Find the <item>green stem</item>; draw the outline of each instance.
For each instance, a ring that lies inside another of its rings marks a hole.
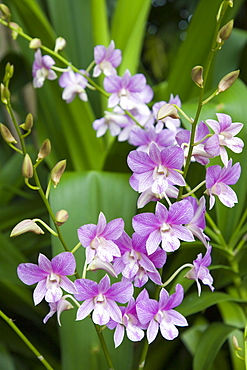
[[[21,133],[19,126],[17,122],[13,111],[12,108],[10,101],[8,101],[8,105],[7,103],[6,108],[10,116],[15,128],[19,138],[22,150],[22,154],[25,155],[27,153],[25,144],[23,136]],[[17,148],[14,149],[17,150]]]
[[[193,194],[201,187],[206,183],[206,180],[204,180],[200,183],[194,188],[187,193],[181,196],[183,198],[189,197],[188,196]]]
[[[111,359],[108,349],[105,342],[103,334],[99,326],[95,324],[94,325],[94,326],[96,330],[99,340],[107,362],[109,370],[114,370],[114,366]]]
[[[183,265],[178,268],[166,282],[162,284],[162,286],[163,288],[169,284],[184,268],[194,268],[194,265],[189,263],[187,263]]]
[[[140,370],[144,369],[145,364],[148,351],[149,347],[149,345],[147,339],[145,339],[141,355],[139,363],[138,370]]]
[[[53,370],[53,368],[41,354],[27,338],[21,331],[14,323],[13,320],[8,317],[0,310],[0,315],[3,319],[15,332],[20,338],[28,347],[34,354],[37,358],[44,366],[45,368],[49,370]]]

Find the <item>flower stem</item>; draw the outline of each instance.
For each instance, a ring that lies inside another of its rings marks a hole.
[[[53,368],[47,361],[34,346],[21,331],[15,324],[12,319],[11,319],[7,316],[0,310],[0,315],[2,318],[15,332],[28,347],[34,354],[37,358],[43,364],[45,368],[49,370],[53,370]]]
[[[146,359],[149,347],[149,345],[147,339],[145,339],[141,355],[139,363],[138,370],[140,370],[144,369],[145,363],[146,363]]]
[[[99,326],[95,324],[94,325],[94,326],[96,330],[99,340],[101,344],[101,346],[105,356],[105,358],[107,362],[109,370],[114,370],[114,366],[111,359],[108,349],[105,342],[103,334]]]

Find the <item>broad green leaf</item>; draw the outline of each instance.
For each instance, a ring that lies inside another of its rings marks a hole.
[[[144,37],[145,25],[151,4],[151,0],[118,0],[116,6],[112,21],[111,35],[112,39],[116,42],[116,46],[122,50],[123,56],[123,60],[120,69],[120,74],[123,74],[126,69],[129,69],[132,74],[136,73],[139,63],[142,46],[142,42]]]
[[[69,214],[69,219],[61,228],[62,233],[67,244],[71,250],[78,242],[77,235],[77,229],[84,224],[91,223],[97,224],[99,212],[102,211],[105,215],[108,222],[114,218],[122,217],[125,221],[126,229],[129,233],[131,226],[131,218],[135,214],[136,200],[136,194],[130,187],[128,183],[128,175],[116,173],[108,173],[91,171],[82,173],[65,173],[60,184],[51,194],[51,203],[52,207],[55,212],[60,209],[66,209]],[[61,339],[63,370],[76,368],[79,363],[83,363],[86,369],[97,369],[101,367],[105,368],[105,362],[95,330],[92,323],[89,318],[80,322],[75,322],[75,309],[70,312],[62,314],[62,326],[60,330]],[[113,348],[113,342],[112,333],[106,329],[104,335],[113,355],[113,361],[117,369],[122,369],[131,368],[132,354],[132,347],[131,342],[127,341],[115,351]],[[75,254],[77,261],[77,271],[81,274],[85,258],[85,250],[81,246]],[[53,254],[63,251],[60,244],[57,239],[53,241]],[[92,279],[98,281],[105,273],[103,271],[86,275]],[[128,365],[125,361],[129,361]]]
[[[4,345],[0,343],[0,361],[1,367],[5,370],[15,370],[15,365],[11,355],[7,349],[6,349]]]
[[[226,340],[232,333],[235,329],[235,328],[223,324],[219,322],[211,324],[208,328],[203,334],[200,339],[193,363],[193,370],[206,370],[210,369],[219,351],[223,344]]]
[[[221,313],[223,320],[225,324],[233,326],[239,329],[243,329],[245,327],[246,323],[246,315],[242,307],[238,304],[234,302],[228,301],[230,302],[225,301],[227,302],[218,303],[218,307]]]
[[[236,302],[246,302],[242,299],[235,298],[228,294],[219,292],[203,292],[200,297],[198,297],[198,293],[193,293],[185,297],[182,303],[178,308],[179,312],[181,312],[184,316],[188,316],[204,310],[209,307],[221,302],[231,301]]]

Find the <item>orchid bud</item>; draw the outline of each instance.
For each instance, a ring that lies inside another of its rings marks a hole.
[[[57,212],[55,218],[57,226],[62,226],[68,219],[69,215],[67,211],[65,210],[61,210]]]
[[[101,260],[97,255],[91,262],[88,266],[87,271],[97,271],[98,269],[102,269],[106,271],[106,272],[112,276],[117,278],[117,275],[112,265],[108,262]]]
[[[45,158],[50,154],[51,150],[51,144],[49,139],[46,139],[42,144],[39,151],[37,158],[36,162],[37,161],[38,161]]]
[[[234,23],[234,20],[231,20],[219,30],[217,37],[217,41],[218,43],[222,43],[222,42],[227,40],[230,36],[231,35]]]
[[[11,13],[8,7],[4,4],[0,4],[0,9],[2,13],[1,19],[6,20],[9,22],[11,17]]]
[[[51,172],[51,179],[54,184],[54,187],[56,187],[58,183],[59,183],[63,173],[66,167],[66,160],[61,160],[55,165]]]
[[[4,85],[8,86],[7,85],[9,81],[12,77],[14,72],[14,65],[12,65],[8,62],[5,67],[5,74],[3,80]]]
[[[201,66],[196,66],[192,69],[191,73],[191,77],[192,79],[195,83],[195,84],[201,88],[203,88],[203,67]]]
[[[16,144],[17,142],[17,141],[13,136],[10,131],[4,124],[0,124],[0,131],[2,136],[6,143],[11,144]]]
[[[59,326],[61,326],[60,317],[62,312],[65,311],[75,308],[74,307],[72,304],[62,297],[57,303],[56,301],[57,305],[57,318]]]
[[[44,232],[34,221],[30,219],[27,219],[20,222],[15,226],[11,232],[10,237],[13,237],[18,236],[27,232],[32,232],[36,234],[44,234]]]
[[[170,116],[168,117],[175,118],[180,118],[177,112],[177,109],[171,104],[164,104],[159,110],[157,116],[159,121],[160,120],[164,118]]]
[[[29,155],[30,154],[26,154],[24,157],[22,168],[22,176],[25,178],[32,178],[33,176],[33,167],[31,159]]]
[[[241,71],[237,70],[232,72],[231,72],[222,78],[218,85],[218,89],[217,94],[221,92],[225,91],[231,87],[234,83],[238,77],[240,72]]]
[[[1,100],[3,104],[7,105],[10,99],[10,92],[8,88],[3,84],[1,84]]]
[[[235,351],[239,351],[243,349],[239,347],[238,341],[235,335],[234,337],[233,335],[232,339],[233,347]]]
[[[26,131],[30,131],[32,129],[33,125],[33,116],[30,112],[26,117],[26,119],[24,123],[19,126],[21,128],[25,130]]]
[[[66,44],[66,40],[62,37],[58,37],[56,40],[55,47],[54,51],[57,52],[61,51],[65,48]]]
[[[13,40],[16,40],[19,34],[18,31],[22,31],[22,29],[18,24],[14,22],[10,22],[10,26],[12,27],[11,31],[13,32],[11,33],[12,35]]]
[[[39,49],[42,45],[42,43],[40,39],[38,38],[34,38],[30,41],[29,46],[29,48],[32,49]]]

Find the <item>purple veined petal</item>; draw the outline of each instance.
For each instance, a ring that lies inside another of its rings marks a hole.
[[[168,313],[171,319],[173,324],[178,326],[185,327],[183,326],[188,326],[188,323],[185,317],[180,313],[175,310],[169,310]]]
[[[134,173],[130,179],[130,185],[132,185],[134,181],[134,185],[135,185],[135,182],[138,181],[138,185],[137,190],[138,192],[142,192],[152,187],[154,181],[153,178],[153,170],[147,172],[139,174],[138,173]],[[134,186],[133,187],[134,190]]]
[[[225,133],[229,133],[233,136],[237,135],[240,132],[244,125],[241,123],[237,122],[235,123],[231,123],[231,125],[225,129],[224,130]]]
[[[136,325],[132,325],[130,322],[128,326],[127,324],[126,331],[127,337],[132,341],[136,342],[137,341],[141,341],[143,339],[144,335],[144,331]]]
[[[161,154],[162,164],[166,167],[174,169],[179,169],[179,171],[182,167],[184,162],[184,154],[183,150],[179,147],[167,147],[169,148],[164,148],[161,152]]]
[[[146,79],[144,75],[139,73],[140,74],[138,74],[131,76],[128,85],[128,89],[132,92],[139,92],[143,90],[145,88],[146,84]]]
[[[103,213],[104,212],[100,212],[98,219],[98,222],[96,226],[96,235],[99,236],[104,232],[106,225],[106,219]]]
[[[69,252],[63,252],[51,259],[52,270],[55,274],[62,275],[73,275],[75,271],[76,265],[76,263],[75,258],[73,254]]]
[[[117,106],[119,103],[120,98],[119,97],[117,93],[114,93],[109,97],[108,102],[108,108],[112,108]]]
[[[93,299],[86,299],[79,308],[77,312],[76,320],[82,320],[88,316],[94,308],[94,304]]]
[[[177,284],[175,289],[175,293],[174,293],[167,299],[167,295],[165,295],[165,299],[163,299],[164,292],[161,292],[160,295],[160,302],[162,302],[162,309],[169,310],[180,305],[183,300],[184,296],[184,290],[181,284]]]
[[[152,162],[156,164],[156,165],[161,164],[161,151],[158,146],[155,142],[153,142],[150,144],[149,151],[149,156]]]
[[[241,153],[243,149],[244,145],[244,143],[242,139],[235,137],[233,137],[233,138],[225,140],[226,146],[235,153]]]
[[[165,251],[160,248],[158,248],[153,254],[149,255],[149,258],[153,263],[156,268],[161,268],[165,265],[167,257],[167,255]]]
[[[232,119],[230,115],[222,113],[216,113],[216,115],[218,119],[220,126],[221,132],[230,127],[232,123]]]
[[[91,280],[87,279],[77,279],[74,283],[78,293],[75,294],[75,298],[80,301],[86,300],[92,298],[93,298],[99,294],[98,284],[95,282]]]
[[[218,121],[211,119],[209,119],[205,121],[208,126],[216,133],[214,134],[219,134],[221,131],[220,123]]]
[[[159,330],[159,326],[158,322],[153,319],[152,319],[149,324],[147,330],[147,339],[149,344],[154,341],[157,335]]]
[[[62,294],[62,290],[59,286],[55,286],[50,289],[47,289],[46,292],[45,296],[45,300],[50,303],[53,302],[53,303],[57,302],[61,299],[63,292]]]
[[[134,278],[134,286],[140,288],[142,287],[147,283],[149,276],[150,273],[145,272],[145,270],[142,270],[141,272],[141,268]]]
[[[96,250],[91,248],[92,247],[87,247],[86,250],[86,262],[87,264],[91,263],[96,254]]]
[[[46,279],[41,280],[43,281],[39,281],[35,289],[34,288],[33,296],[34,304],[36,305],[40,303],[45,296],[47,290],[46,287]]]
[[[80,92],[78,92],[78,97],[79,95],[80,100],[85,101],[85,102],[88,101],[88,97],[86,92],[84,91]]]
[[[207,153],[214,157],[218,156],[220,153],[219,136],[215,134],[209,138],[205,144],[204,148]]]
[[[157,218],[153,213],[146,212],[137,215],[133,217],[132,222],[133,227],[135,231],[138,234],[144,237],[148,235],[155,230],[160,227],[161,224]]]
[[[57,75],[55,71],[51,70],[49,70],[47,78],[49,80],[55,80],[57,77]]]
[[[236,204],[234,203],[238,203],[238,199],[236,194],[229,186],[222,183],[221,182],[221,186],[222,190],[220,194],[218,196],[220,201],[226,206],[231,208]]]
[[[122,275],[126,278],[132,280],[133,278],[137,273],[139,269],[139,267],[137,263],[132,263],[134,264],[126,264],[123,269],[122,271]]]
[[[170,184],[174,185],[185,186],[186,184],[184,179],[182,175],[183,174],[181,174],[174,170],[170,169],[168,172],[168,179]]]
[[[128,251],[132,249],[132,240],[128,234],[124,231],[123,232],[120,237],[115,242],[118,246],[120,249],[123,255],[126,251]]]
[[[106,47],[102,45],[96,45],[98,46],[94,47],[94,59],[96,63],[97,64],[98,64],[105,58],[106,54]]]
[[[148,238],[146,243],[146,247],[148,255],[152,254],[156,251],[159,246],[159,245],[162,240],[162,236],[159,229],[157,229],[150,233],[150,234]]]
[[[136,301],[137,302],[136,307],[137,314],[139,321],[143,324],[150,322],[157,313],[159,309],[159,305],[157,301],[156,300],[147,298],[143,299],[138,298]]]
[[[107,239],[115,240],[119,238],[123,232],[124,230],[124,222],[122,218],[118,218],[109,222],[105,227],[103,234],[103,236]]]
[[[77,293],[77,291],[74,284],[70,279],[65,276],[61,276],[60,286],[67,292],[73,294]]]
[[[149,272],[155,272],[157,271],[153,263],[146,255],[142,253],[141,258],[139,261],[140,266],[144,268],[143,269]]]
[[[100,281],[98,285],[98,289],[99,293],[103,294],[108,293],[108,292],[110,288],[110,279],[108,275],[106,274]],[[108,297],[108,294],[107,295]]]
[[[38,259],[38,264],[40,268],[41,269],[46,272],[49,273],[53,272],[52,271],[52,268],[51,261],[44,255],[40,253]]]
[[[159,285],[163,284],[162,283],[160,275],[156,269],[156,272],[148,272],[148,276],[155,284]]]
[[[176,225],[189,223],[191,221],[194,214],[193,208],[191,204],[187,199],[180,201],[172,204],[169,209],[168,223],[171,224],[176,224]]]
[[[97,250],[97,254],[99,257],[102,253],[105,257],[107,262],[111,262],[112,260],[113,259],[112,256],[117,257],[121,257],[121,253],[117,245],[111,240],[107,240],[106,243],[106,248],[100,248]],[[107,261],[110,259],[111,261]]]
[[[180,246],[180,241],[177,237],[170,234],[171,233],[166,233],[163,237],[162,239],[161,246],[166,252],[173,252],[179,248]]]
[[[92,241],[96,236],[96,225],[94,224],[88,224],[82,226],[77,230],[78,234],[78,238],[81,243],[83,247],[88,247]]]
[[[104,88],[107,92],[112,93],[118,93],[118,92],[121,88],[121,77],[116,75],[112,75],[105,77],[103,84],[104,86]]]
[[[201,121],[197,127],[196,130],[195,141],[197,142],[203,139],[204,137],[210,133],[208,128],[206,124],[205,123]],[[206,138],[206,140],[202,142],[204,143],[208,140]]]
[[[180,146],[185,143],[189,143],[190,139],[190,131],[188,130],[183,129],[181,130],[176,134],[175,138],[179,146]]]
[[[107,308],[101,303],[96,303],[92,314],[92,319],[94,323],[103,326],[101,325],[106,325],[109,321],[110,320],[110,316]]]
[[[114,340],[115,348],[117,348],[122,342],[124,338],[124,326],[120,324],[119,323],[116,327],[114,334]]]
[[[206,169],[206,188],[208,189],[212,188],[215,183],[216,183],[220,176],[221,171],[221,167],[218,165],[213,165],[215,166],[211,166]]]
[[[46,278],[48,274],[48,273],[42,270],[38,265],[30,263],[23,263],[19,265],[17,269],[17,273],[20,280],[24,283],[28,285],[31,285],[36,283]]]
[[[50,69],[55,63],[55,62],[52,57],[48,55],[44,55],[42,58],[42,63],[43,67],[47,68],[45,69]]]
[[[172,340],[176,338],[178,336],[179,332],[177,328],[172,323],[168,323],[162,320],[162,322],[160,324],[160,330],[163,337],[168,340]]]
[[[173,235],[177,238],[184,241],[191,242],[189,241],[194,241],[194,238],[192,232],[187,228],[183,226],[179,225],[173,225],[172,230],[173,228]]]
[[[155,210],[155,214],[160,223],[160,224],[167,221],[169,212],[168,212],[167,208],[162,204],[163,203],[157,202]]]
[[[122,314],[120,309],[114,300],[110,299],[107,298],[107,311],[109,315],[115,322],[122,323]]]
[[[232,160],[231,159],[228,163],[227,167],[222,169],[221,173],[220,180],[221,181],[228,185],[234,185],[239,179],[241,172],[241,167],[239,162],[234,164],[231,168],[232,162]]]
[[[224,166],[227,166],[228,162],[228,154],[224,146],[220,146],[220,157]]]
[[[127,158],[127,161],[128,165],[133,172],[137,173],[141,173],[149,171],[154,169],[156,165],[147,153],[140,151],[135,150],[130,152]],[[155,144],[154,144],[155,146],[157,145]]]
[[[109,289],[107,293],[107,297],[108,297],[111,299],[120,303],[126,303],[130,300],[133,295],[133,290],[134,292],[133,285],[129,282],[116,282],[118,283],[114,283]]]

